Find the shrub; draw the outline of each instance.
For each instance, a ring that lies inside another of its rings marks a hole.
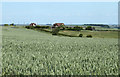
[[[92,35],[88,35],[85,37],[92,38]]]
[[[52,35],[57,35],[57,33],[52,33]]]
[[[4,26],[10,26],[8,24],[4,24]]]
[[[87,26],[86,29],[87,30],[92,30],[92,27],[91,26]]]
[[[84,30],[83,29],[83,27],[75,26],[74,29],[76,31]]]
[[[67,27],[67,30],[73,30],[73,28],[71,27]]]
[[[34,26],[25,26],[25,28],[30,29],[34,29]]]
[[[9,25],[11,26],[17,26],[13,23],[11,24]]]
[[[78,31],[83,30],[83,27],[77,26],[73,27],[66,27],[67,30]]]
[[[40,26],[38,25],[33,28],[45,28],[46,29],[51,27],[49,26]]]
[[[37,25],[33,28],[42,28],[38,25]]]
[[[42,28],[46,28],[46,29],[51,27],[47,26],[39,26]]]
[[[79,34],[79,37],[82,37],[83,35],[84,34]]]
[[[95,27],[88,26],[87,25],[86,30],[95,30]]]

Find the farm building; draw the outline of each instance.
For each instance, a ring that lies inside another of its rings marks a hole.
[[[58,27],[62,25],[64,25],[64,23],[57,23],[53,24],[53,27],[52,28]]]
[[[30,26],[36,26],[36,23],[31,23]]]

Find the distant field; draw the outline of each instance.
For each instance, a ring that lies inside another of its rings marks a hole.
[[[118,32],[116,31],[88,31],[84,30],[86,31],[82,30],[84,31],[62,31],[58,32],[61,33],[69,35],[79,36],[79,34],[83,34],[83,37],[86,37],[88,35],[92,35],[94,39],[95,38],[118,38]]]
[[[95,27],[96,30],[119,30],[116,28],[107,28],[96,26],[92,26]]]
[[[118,31],[90,31],[88,30],[76,31],[62,30],[58,33],[62,34],[75,36],[79,36],[79,34],[83,34],[83,37],[86,37],[88,35],[92,35],[94,39],[95,38],[118,38]],[[44,29],[47,31],[53,31],[50,29]]]
[[[115,37],[116,38],[87,38],[71,37],[57,36],[53,36],[52,34],[40,31],[37,31],[23,28],[19,28],[3,27],[2,30],[2,39],[3,37],[2,44],[2,61],[3,65],[2,70],[3,71],[2,74],[5,75],[11,74],[18,75],[31,75],[35,74],[40,75],[118,75],[118,39],[114,36],[114,32],[113,32],[111,37]],[[104,36],[108,37],[107,34],[101,32],[100,34],[104,34]],[[87,34],[89,34],[83,31],[82,33]],[[97,34],[93,32],[93,35]],[[101,35],[97,35],[99,36],[101,37]],[[92,33],[91,31],[90,35]],[[67,30],[66,33],[67,35]]]

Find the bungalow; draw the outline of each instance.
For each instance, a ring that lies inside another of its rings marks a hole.
[[[36,23],[31,23],[30,26],[36,26]]]
[[[53,27],[52,28],[58,27],[62,25],[64,25],[64,23],[57,23],[53,24]]]

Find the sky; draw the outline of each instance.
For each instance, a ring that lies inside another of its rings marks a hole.
[[[0,0],[3,2],[119,2],[119,0]]]
[[[8,23],[8,24],[12,23],[19,24],[29,24],[33,22],[39,24],[50,24],[57,23],[74,24],[117,24],[118,22],[118,2],[2,2],[2,24]]]

